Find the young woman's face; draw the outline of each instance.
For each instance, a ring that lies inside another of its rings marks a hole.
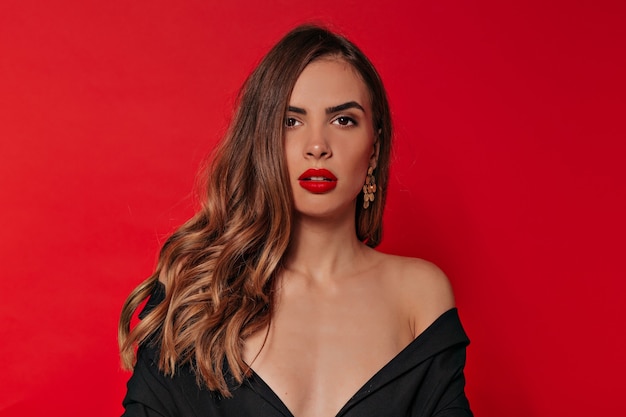
[[[288,111],[285,117],[285,128],[284,147],[296,211],[302,215],[317,216],[330,216],[350,213],[354,214],[356,198],[362,190],[370,163],[377,156],[369,91],[352,66],[340,59],[323,58],[309,64],[300,75],[291,94]]]

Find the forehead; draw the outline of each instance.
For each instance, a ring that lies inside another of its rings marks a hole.
[[[326,57],[314,61],[307,65],[298,78],[293,88],[290,100],[290,105],[307,106],[331,106],[351,101],[356,101],[366,109],[370,107],[370,94],[368,89],[357,70],[350,64],[340,58]]]

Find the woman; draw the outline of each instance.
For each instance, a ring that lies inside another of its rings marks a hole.
[[[124,306],[120,326],[120,346],[124,366],[134,369],[124,403],[127,416],[461,416],[472,416],[464,392],[463,370],[467,340],[457,316],[451,289],[443,272],[426,261],[383,254],[372,249],[380,242],[392,136],[389,107],[381,80],[368,59],[349,41],[320,27],[302,26],[290,32],[270,51],[244,84],[233,121],[206,174],[206,194],[200,211],[169,238],[162,249],[156,272],[132,292]],[[131,314],[150,295],[140,323],[130,332]],[[135,363],[134,346],[140,345]]]

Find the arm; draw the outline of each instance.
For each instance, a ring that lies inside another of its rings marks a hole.
[[[440,354],[436,361],[441,363],[434,365],[446,367],[450,376],[450,380],[444,381],[446,385],[433,414],[433,417],[473,417],[473,413],[471,412],[467,398],[464,391],[465,383],[465,379],[463,371],[465,363],[465,347],[461,346],[448,352],[444,352]]]
[[[179,415],[176,409],[175,402],[170,387],[172,379],[162,374],[159,370],[155,361],[156,351],[154,348],[141,346],[139,350],[136,364],[132,375],[127,384],[127,394],[123,401],[125,411],[122,417],[175,417]]]
[[[466,347],[468,340],[457,317],[453,322],[443,333],[438,335],[438,343],[452,343],[433,357],[430,368],[433,373],[429,387],[432,395],[428,401],[430,411],[426,414],[433,417],[473,417],[464,391],[465,385],[464,369],[466,358]],[[405,282],[403,287],[409,290],[405,293],[410,294],[408,301],[412,327],[415,336],[419,335],[445,312],[454,307],[455,303],[452,288],[446,275],[434,264],[421,260],[412,260],[406,274],[409,278]]]

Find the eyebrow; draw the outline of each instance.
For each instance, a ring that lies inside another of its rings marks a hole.
[[[326,114],[331,114],[343,111],[349,109],[354,108],[359,109],[365,113],[365,110],[360,104],[355,101],[351,101],[335,106],[326,108],[325,111]],[[289,106],[288,111],[299,114],[306,115],[307,113],[305,109],[293,106]]]

